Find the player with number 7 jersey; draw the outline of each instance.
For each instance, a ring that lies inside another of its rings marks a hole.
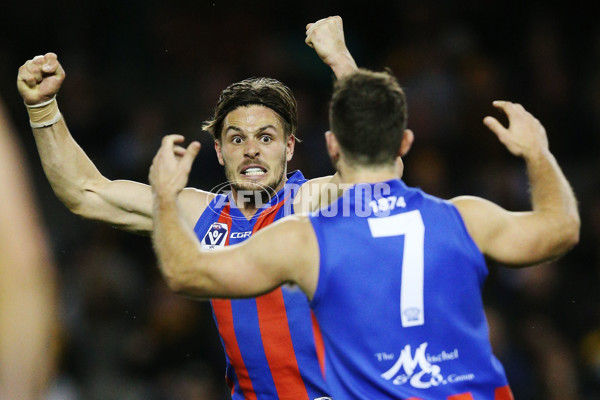
[[[349,399],[376,399],[381,398],[471,400],[508,400],[512,397],[503,368],[492,352],[481,295],[481,289],[487,273],[484,257],[469,235],[458,211],[451,203],[426,194],[418,189],[407,187],[400,179],[374,184],[358,184],[347,191],[337,202],[337,216],[323,216],[324,210],[314,213],[310,219],[319,243],[321,266],[317,287],[311,305],[320,324],[325,344],[325,378],[333,393],[347,393]],[[376,185],[385,185],[387,190],[377,190]]]
[[[153,240],[163,273],[179,291],[199,296],[244,297],[259,295],[293,282],[307,295],[322,333],[325,352],[325,378],[330,394],[337,400],[357,399],[450,400],[513,400],[502,365],[492,353],[481,293],[487,272],[484,256],[503,265],[520,267],[537,264],[563,255],[579,241],[580,220],[573,191],[549,149],[543,125],[520,105],[502,100],[493,103],[509,117],[508,129],[490,115],[483,120],[512,153],[525,159],[530,180],[532,211],[513,213],[487,200],[471,196],[461,196],[445,201],[402,183],[403,163],[398,159],[408,152],[415,136],[406,126],[406,104],[404,92],[390,73],[358,70],[336,81],[329,110],[331,130],[325,133],[328,152],[343,184],[351,185],[337,201],[313,214],[287,217],[258,232],[245,242],[219,251],[203,251],[185,225],[169,223],[180,214],[175,196],[157,197],[160,207],[155,207]],[[156,182],[156,190],[172,193],[174,189],[163,182]],[[169,170],[170,164],[159,162],[156,167]],[[169,142],[159,152],[172,152]],[[172,175],[185,174],[185,164]],[[178,242],[164,240],[165,235],[176,237]]]

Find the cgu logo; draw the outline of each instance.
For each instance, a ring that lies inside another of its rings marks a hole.
[[[405,346],[395,364],[387,371],[380,375],[387,380],[392,380],[393,385],[402,385],[409,382],[411,386],[420,389],[425,389],[445,383],[443,376],[440,374],[441,370],[439,366],[430,364],[427,360],[426,355],[426,350],[428,343],[424,341],[416,350],[413,358],[410,345]]]
[[[238,239],[250,237],[252,233],[251,231],[248,231],[244,232],[232,232],[230,236],[231,239]]]

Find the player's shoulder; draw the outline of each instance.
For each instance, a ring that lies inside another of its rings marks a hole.
[[[293,214],[274,222],[268,227],[264,228],[265,231],[270,231],[269,234],[274,235],[277,239],[287,243],[304,243],[315,235],[311,221],[308,214]]]
[[[185,220],[190,226],[194,226],[196,222],[210,204],[217,196],[217,194],[194,188],[185,188],[181,193],[179,197],[179,203]]]
[[[180,197],[181,201],[185,203],[195,203],[199,202],[201,203],[206,202],[205,206],[217,196],[217,194],[202,190],[188,187],[182,190]]]
[[[331,175],[307,180],[302,184],[293,199],[294,209],[296,213],[303,214],[314,211],[322,207],[325,197],[329,198],[332,196],[324,196],[324,193],[336,193],[336,196],[330,200],[333,200],[337,195],[338,192],[334,175]]]
[[[399,193],[404,197],[405,201],[415,207],[453,207],[450,201],[435,195],[428,193],[421,188],[406,185],[402,180],[398,180]]]

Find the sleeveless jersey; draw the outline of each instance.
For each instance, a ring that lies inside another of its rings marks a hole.
[[[227,365],[226,380],[231,389],[232,400],[262,400],[287,399],[291,400],[328,398],[316,351],[314,318],[305,295],[296,287],[284,286],[256,298],[231,300],[211,299],[213,314],[225,352]],[[240,243],[262,228],[287,215],[293,214],[292,200],[300,187],[306,180],[299,170],[290,174],[283,189],[275,196],[248,221],[228,195],[217,195],[200,217],[194,229],[204,249],[208,249]],[[321,338],[317,337],[317,344]]]
[[[320,249],[320,270],[317,287],[311,305],[322,332],[325,349],[325,380],[334,399],[486,400],[513,400],[502,365],[492,353],[481,293],[482,287],[488,272],[484,258],[468,233],[458,210],[449,202],[428,195],[418,189],[407,187],[400,179],[374,184],[361,184],[353,186],[335,203],[310,215]]]

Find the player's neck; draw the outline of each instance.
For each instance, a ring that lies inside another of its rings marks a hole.
[[[374,183],[387,181],[400,178],[398,174],[393,171],[388,173],[368,171],[363,171],[359,173],[352,173],[340,174],[342,182],[347,184],[370,183]]]
[[[258,209],[259,208],[254,205],[244,204],[244,206],[243,207],[239,207],[239,209],[244,216],[249,220],[250,219],[255,215]]]
[[[252,218],[261,207],[271,201],[272,197],[277,195],[277,194],[284,186],[286,182],[285,174],[284,178],[278,186],[273,191],[269,190],[269,193],[258,191],[249,193],[244,191],[238,192],[235,188],[231,188],[231,194],[238,209],[248,220]]]
[[[345,165],[341,161],[338,165],[338,171],[340,176],[340,180],[344,183],[350,184],[365,183],[376,183],[400,178],[402,171],[401,162],[398,166],[398,163],[387,166],[367,167],[358,167]]]

